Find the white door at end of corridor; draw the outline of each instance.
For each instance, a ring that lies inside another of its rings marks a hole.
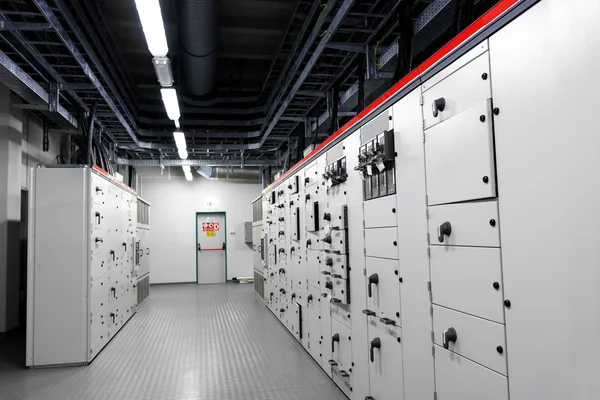
[[[197,284],[203,284],[226,283],[226,243],[225,220],[225,213],[198,213],[197,216],[197,272]]]

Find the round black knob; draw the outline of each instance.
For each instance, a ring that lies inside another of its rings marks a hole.
[[[495,219],[491,219],[489,222],[492,227],[494,227],[496,225],[496,221]]]
[[[401,343],[401,338],[398,337],[397,340],[398,343]]]
[[[510,300],[506,300],[505,299],[504,304],[506,308],[510,308],[511,306],[511,302]]]
[[[397,241],[395,241],[393,242],[394,246],[397,246]]]
[[[488,76],[488,75],[487,73],[483,73],[482,75],[482,79],[485,80],[487,80]]]
[[[483,180],[483,182],[487,184],[489,182],[489,178],[488,176],[484,176],[482,180]]]
[[[396,208],[392,208],[392,212],[395,213],[396,213]]]
[[[499,283],[498,282],[494,282],[493,285],[494,289],[498,290],[500,287]]]
[[[395,317],[400,317],[400,313],[398,312],[397,311],[395,315],[397,316]]]
[[[499,115],[500,111],[499,108],[494,108],[493,111],[494,115],[497,115],[495,116]]]
[[[485,115],[481,115],[480,117],[480,121],[483,122],[485,122],[486,118]]]
[[[399,279],[400,284],[401,283],[403,283],[403,279],[401,276]]]
[[[394,272],[396,276],[400,273],[398,272],[400,271],[396,270]]]
[[[499,354],[503,354],[504,351],[502,346],[497,346],[497,348],[496,349]]]

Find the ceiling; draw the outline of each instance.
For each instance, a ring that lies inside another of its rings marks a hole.
[[[453,37],[463,26],[457,26],[457,6],[470,10],[466,25],[500,0],[324,0],[320,1],[276,0],[218,0],[216,28],[216,72],[211,92],[200,96],[192,93],[183,70],[182,29],[182,0],[160,0],[175,84],[179,96],[182,128],[186,135],[190,159],[289,165],[301,157],[301,152],[307,144],[321,141],[358,112],[363,105],[358,99],[359,74],[367,75],[363,86],[365,102],[371,101]],[[178,158],[172,135],[175,126],[167,117],[160,95],[160,89],[133,0],[0,0],[0,19],[5,20],[5,28],[0,30],[0,51],[30,79],[12,82],[16,77],[0,70],[0,79],[29,102],[31,111],[48,118],[54,128],[74,130],[72,118],[80,122],[96,103],[95,121],[112,153],[123,158],[147,161]],[[56,92],[59,110],[47,106]],[[408,49],[407,54],[397,55],[403,45]],[[37,84],[46,95],[30,87]],[[207,79],[197,74],[188,79]]]

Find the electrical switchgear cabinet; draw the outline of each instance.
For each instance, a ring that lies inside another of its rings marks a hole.
[[[36,168],[32,170],[31,181],[28,263],[27,340],[26,366],[41,366],[89,363],[116,334],[135,312],[137,303],[137,279],[140,261],[143,257],[136,236],[137,197],[135,192],[101,172],[87,167]]]

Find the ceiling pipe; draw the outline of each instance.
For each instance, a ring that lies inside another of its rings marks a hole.
[[[212,90],[215,82],[217,54],[217,37],[218,31],[217,24],[218,20],[216,0],[178,0],[178,23],[181,52],[181,64],[184,80],[184,86],[192,95],[201,96],[209,94]]]
[[[261,174],[259,169],[253,168],[247,168],[219,167],[203,166],[197,169],[197,173],[207,179],[214,180],[226,180],[239,182],[260,183],[261,181]]]
[[[229,159],[221,158],[212,160],[210,159],[189,159],[185,160],[177,159],[137,159],[118,157],[114,161],[117,165],[144,166],[173,166],[171,167],[180,166],[241,166],[241,159]],[[274,158],[252,159],[245,158],[244,163],[245,169],[249,169],[246,167],[261,166],[278,166],[278,160]]]

